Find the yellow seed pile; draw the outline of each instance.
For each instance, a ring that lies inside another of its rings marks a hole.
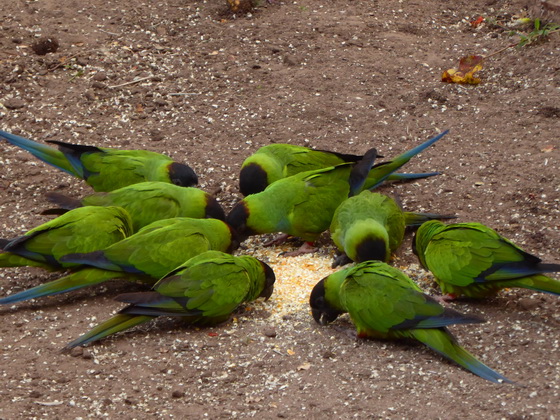
[[[309,304],[309,295],[314,286],[323,278],[331,274],[335,271],[331,266],[333,258],[331,254],[315,253],[292,257],[279,255],[283,252],[293,251],[298,248],[293,245],[286,245],[267,247],[262,246],[259,239],[252,238],[244,243],[249,249],[243,252],[267,263],[273,270],[276,276],[274,292],[269,301],[263,303],[259,300],[250,305],[270,311],[272,320],[281,320],[283,316],[296,313],[308,313],[310,309]]]

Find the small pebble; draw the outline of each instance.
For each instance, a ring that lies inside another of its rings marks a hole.
[[[39,398],[43,395],[38,391],[36,390],[32,390],[29,394],[29,397],[34,399]]]
[[[79,357],[83,355],[84,351],[82,347],[75,347],[71,349],[70,354],[73,357]]]
[[[521,309],[526,310],[532,310],[538,307],[541,303],[538,301],[534,299],[528,298],[523,298],[518,301],[518,305]]]
[[[271,327],[270,327],[263,330],[263,334],[267,337],[271,338],[275,338],[277,335],[277,333],[275,329]]]
[[[91,78],[95,81],[104,81],[108,79],[107,74],[104,72],[98,72]]]
[[[181,398],[185,396],[185,393],[182,391],[176,390],[172,392],[172,397],[175,398]]]
[[[4,102],[3,105],[8,109],[19,109],[24,108],[26,104],[22,99],[18,98],[11,98]]]

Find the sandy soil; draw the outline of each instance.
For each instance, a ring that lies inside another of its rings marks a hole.
[[[486,61],[479,87],[441,83],[441,73],[469,54],[490,54],[518,40],[500,27],[486,23],[475,28],[468,23],[482,14],[506,25],[523,12],[522,1],[441,1],[314,0],[263,2],[251,15],[231,15],[224,0],[102,1],[10,1],[2,6],[0,48],[0,128],[40,141],[52,139],[93,145],[154,150],[190,164],[199,173],[202,189],[215,192],[227,210],[239,199],[237,176],[242,160],[264,144],[283,142],[361,154],[374,145],[383,156],[393,156],[447,128],[451,133],[408,165],[407,171],[442,171],[441,176],[419,182],[382,187],[381,192],[398,193],[407,209],[456,213],[461,221],[483,221],[545,261],[560,262],[560,174],[558,133],[560,117],[560,39],[557,33],[546,42],[504,52]],[[452,307],[487,318],[487,324],[451,328],[462,344],[485,362],[522,386],[490,384],[414,343],[356,341],[351,324],[344,318],[327,328],[314,324],[305,302],[308,289],[300,289],[301,299],[278,309],[279,297],[239,313],[229,324],[206,330],[188,329],[168,318],[65,355],[59,352],[66,343],[122,307],[111,298],[132,286],[116,282],[79,292],[1,308],[0,418],[315,418],[530,419],[557,418],[560,383],[560,313],[558,297],[511,289],[488,301],[456,301]],[[49,207],[43,193],[54,190],[77,197],[89,193],[89,187],[38,161],[25,152],[0,142],[0,237],[14,237],[49,219],[39,213]],[[334,251],[326,237],[324,247],[314,256],[290,259],[276,255],[288,246],[268,253],[277,270],[279,287],[296,265],[307,268],[304,280],[312,285],[324,275]],[[0,293],[6,295],[57,277],[37,269],[2,269]],[[431,293],[439,293],[412,255],[409,237],[394,261]],[[57,50],[39,56],[32,47],[41,36],[59,41]],[[238,252],[261,252],[258,240]]]

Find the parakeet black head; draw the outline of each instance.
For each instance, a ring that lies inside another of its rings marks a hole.
[[[388,247],[386,241],[380,238],[367,238],[360,242],[356,247],[356,262],[360,262],[372,260],[387,261],[390,256],[386,254]]]
[[[239,185],[240,192],[245,196],[263,191],[267,187],[268,183],[268,176],[266,171],[259,164],[255,163],[250,163],[242,168],[240,172]]]
[[[213,197],[208,195],[207,197],[205,211],[206,218],[213,218],[224,221],[225,219],[225,213],[223,209],[217,200]]]
[[[234,229],[237,234],[240,241],[242,241],[251,235],[256,234],[251,229],[247,227],[247,221],[249,217],[250,212],[248,208],[247,204],[243,199],[237,203],[226,217],[226,222]]]
[[[193,169],[187,165],[175,162],[173,162],[168,166],[168,170],[170,181],[175,185],[184,187],[188,187],[193,186],[198,184],[198,178]]]
[[[325,295],[325,282],[328,278],[324,278],[314,286],[310,296],[310,304],[314,320],[321,325],[326,325],[331,322],[332,322],[340,315],[344,312],[333,307],[328,301]]]
[[[267,301],[272,294],[274,289],[274,285],[276,278],[274,273],[271,267],[267,264],[261,261],[265,275],[265,286],[259,297],[264,297]]]

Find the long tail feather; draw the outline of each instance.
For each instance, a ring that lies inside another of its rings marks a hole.
[[[517,280],[511,282],[511,287],[519,287],[537,291],[542,292],[548,293],[556,295],[560,295],[560,281],[551,278],[543,275],[536,275],[524,278]]]
[[[410,212],[404,212],[405,222],[406,226],[419,226],[425,222],[432,220],[439,219],[454,219],[458,217],[456,215],[448,214],[423,213]]]
[[[78,346],[82,346],[101,339],[108,336],[154,319],[156,317],[150,316],[140,316],[124,314],[117,314],[108,320],[95,327],[75,340],[67,344],[64,349],[68,350]]]
[[[560,264],[540,263],[534,263],[533,261],[525,259],[527,260],[499,264],[495,264],[488,269],[480,273],[478,277],[474,280],[484,279],[484,281],[506,281],[516,279],[527,279],[527,284],[531,285],[531,277],[535,277],[534,281],[545,284],[551,280],[544,276],[539,277],[540,273],[551,272],[556,272],[560,271]],[[536,257],[529,255],[530,259],[535,259]],[[511,287],[516,287],[513,283]],[[526,287],[521,285],[518,287]]]
[[[427,173],[393,173],[388,176],[386,180],[389,181],[401,181],[421,179],[427,178],[439,175],[441,175],[441,172],[429,172]]]
[[[487,366],[467,351],[457,343],[446,329],[421,329],[409,330],[411,336],[445,357],[453,361],[482,378],[495,383],[513,383],[512,381]]]
[[[21,292],[10,295],[0,299],[0,304],[10,304],[36,298],[69,292],[70,291],[97,284],[113,279],[125,276],[125,273],[110,272],[93,268],[85,268],[61,278],[26,290]]]
[[[363,188],[371,190],[375,188],[383,182],[394,172],[404,165],[413,157],[427,148],[447,134],[449,130],[447,130],[398,156],[391,161],[382,163],[373,167],[369,174]]]
[[[538,266],[539,270],[543,273],[548,272],[560,272],[560,264],[550,263],[539,263]]]
[[[400,164],[402,162],[401,166],[408,161],[413,157],[427,148],[439,140],[447,134],[448,134],[449,130],[446,130],[421,144],[398,156],[397,158],[393,159],[393,162],[396,161]]]
[[[57,168],[74,176],[78,176],[77,175],[71,164],[67,159],[62,152],[54,148],[28,139],[0,130],[0,137],[5,138],[8,142],[29,152],[39,159]]]
[[[49,202],[53,203],[66,210],[70,210],[75,209],[82,206],[80,200],[75,199],[56,192],[50,192],[45,194],[45,196]]]

